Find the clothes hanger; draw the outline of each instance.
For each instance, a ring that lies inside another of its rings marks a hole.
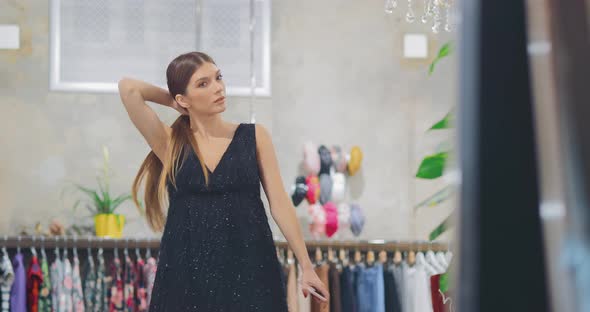
[[[65,260],[68,258],[67,238],[66,236],[63,237],[64,241],[64,248],[63,248],[64,250],[62,256],[64,261]]]
[[[281,250],[278,245],[277,247],[276,245],[276,250],[277,258],[279,262],[281,265],[282,266],[283,266],[285,262],[284,259],[284,254],[283,256]]]
[[[3,257],[8,257],[8,253],[6,247],[8,239],[6,234],[5,236],[4,234],[4,246],[3,244],[2,249]]]
[[[77,247],[77,237],[78,236],[74,235],[73,240],[73,254],[74,258],[78,258]]]
[[[375,255],[372,249],[370,249],[367,253],[366,261],[369,266],[372,266],[374,264],[375,260]]]
[[[428,275],[434,275],[438,274],[438,272],[437,268],[432,266],[426,259],[425,254],[423,251],[419,251],[416,255],[416,263],[423,266],[423,267]]]
[[[148,246],[148,248],[146,254],[146,260],[152,257],[151,252],[151,247]]]
[[[399,249],[399,244],[396,243],[396,249],[394,253],[393,259],[393,263],[396,265],[400,265],[403,260],[402,254]]]
[[[87,251],[88,261],[91,266],[95,265],[94,264],[94,261],[92,256],[91,245],[91,238],[92,237],[88,236],[88,242]]]
[[[410,250],[408,253],[407,258],[407,264],[411,266],[415,264],[416,262],[416,254],[414,250]]]
[[[331,247],[328,247],[327,256],[328,261],[331,263],[335,263],[337,262],[334,256],[334,253]]]
[[[448,263],[444,253],[442,251],[438,251],[435,256],[439,263],[444,267],[446,273],[449,267],[449,263]]]
[[[56,259],[57,260],[61,259],[59,250],[58,245],[58,236],[55,236],[55,247],[54,252]]]
[[[21,240],[21,238],[20,234],[17,238],[17,254],[20,254],[21,252],[20,244]]]
[[[103,248],[101,247],[100,246],[97,252],[97,261],[99,265],[99,269],[101,265],[104,266],[104,263]]]
[[[125,257],[124,261],[126,262],[129,257],[128,247],[129,239],[127,236],[126,241],[126,242],[124,250],[124,259]]]
[[[384,265],[386,264],[388,259],[386,251],[382,249],[379,253],[378,258],[379,258],[379,262]]]
[[[44,261],[47,261],[47,258],[45,250],[45,236],[41,236],[41,249],[40,247],[41,252],[41,256]]]
[[[451,251],[447,251],[445,254],[445,259],[446,259],[448,264],[450,265],[453,258],[453,253]]]
[[[429,246],[428,250],[425,255],[426,261],[434,270],[437,274],[441,274],[445,272],[446,271],[446,267],[440,263],[436,257],[434,252],[432,250],[432,240],[429,244]]]
[[[342,266],[346,266],[348,263],[348,252],[343,248],[342,247],[339,251],[339,259]]]
[[[97,258],[99,262],[104,262],[103,251],[104,253],[102,245],[103,244],[99,244],[99,248],[97,254]],[[105,240],[101,237],[100,240],[102,242]]]
[[[362,262],[362,256],[361,252],[357,249],[356,248],[354,255],[354,263],[357,264],[361,264]]]
[[[120,261],[118,253],[117,239],[115,239],[114,242],[115,243],[114,250],[114,257],[115,259]]]
[[[320,266],[323,262],[323,258],[321,249],[318,247],[316,247],[315,253],[315,257],[316,265]]]
[[[137,237],[135,240],[135,249],[136,261],[139,261],[141,258],[141,254],[139,248],[139,240]]]
[[[30,249],[32,256],[37,257],[37,253],[35,247],[34,248],[36,237],[37,236],[32,236],[32,244],[30,248]]]

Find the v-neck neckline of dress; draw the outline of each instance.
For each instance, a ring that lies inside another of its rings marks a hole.
[[[205,167],[210,174],[213,175],[223,162],[226,156],[226,155],[232,146],[237,136],[239,131],[243,124],[244,123],[240,123],[234,132],[231,140],[217,163],[217,164],[213,170],[211,170],[207,164],[204,159],[201,159]],[[199,158],[198,154],[197,156],[196,154],[197,158]]]

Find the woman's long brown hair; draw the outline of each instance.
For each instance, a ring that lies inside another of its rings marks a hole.
[[[201,154],[190,127],[190,119],[188,115],[180,115],[171,126],[171,137],[166,150],[164,162],[160,161],[154,152],[150,151],[141,165],[132,186],[132,197],[136,206],[141,209],[138,199],[138,190],[145,177],[144,199],[146,216],[151,228],[155,231],[163,230],[165,223],[165,216],[163,210],[163,203],[167,203],[168,197],[167,182],[169,181],[176,189],[176,173],[189,154],[185,152],[181,163],[179,159],[184,149],[190,145],[198,156],[200,164],[205,176],[205,183],[209,182],[208,170],[203,162]],[[168,65],[166,73],[168,89],[170,94],[173,98],[178,94],[184,95],[191,77],[204,62],[215,64],[211,57],[201,52],[190,52],[177,57]]]

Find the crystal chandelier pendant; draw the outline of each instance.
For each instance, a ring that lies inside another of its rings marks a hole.
[[[394,0],[386,0],[385,3],[385,7],[384,9],[386,14],[392,14],[393,12],[393,11],[397,5],[396,1]]]
[[[408,0],[408,10],[406,14],[406,20],[408,23],[412,23],[415,21],[415,17],[412,6],[412,1],[410,0]]]

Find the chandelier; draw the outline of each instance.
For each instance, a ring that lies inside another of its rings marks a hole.
[[[452,0],[423,0],[423,6],[416,5],[414,0],[385,0],[385,13],[392,14],[397,7],[398,9],[399,2],[407,2],[405,17],[406,22],[410,23],[414,23],[417,18],[415,11],[416,8],[418,11],[423,10],[417,14],[419,14],[419,20],[424,24],[432,24],[431,29],[434,34],[438,33],[442,31],[450,32],[454,29],[455,21],[457,17],[455,6]]]

